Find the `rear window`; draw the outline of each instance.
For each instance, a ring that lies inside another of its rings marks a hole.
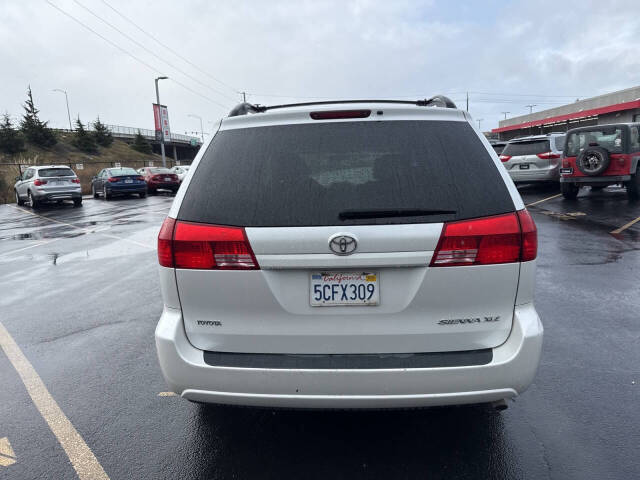
[[[271,126],[223,131],[217,133],[197,168],[182,203],[178,218],[188,221],[252,227],[313,226],[377,224],[425,223],[485,216],[514,211],[514,204],[493,160],[470,126],[463,122],[421,121],[388,121],[384,122],[346,122]],[[380,217],[354,218],[353,212],[373,212],[384,212]]]
[[[166,168],[149,168],[150,173],[153,174],[165,174],[173,173],[170,169]]]
[[[566,136],[564,135],[560,136],[555,137],[555,147],[557,151],[563,151],[564,147],[565,140]]]
[[[533,140],[531,141],[525,141],[508,143],[501,154],[505,155],[513,156],[534,155],[551,151],[549,140]]]
[[[565,156],[577,156],[586,148],[590,146],[598,146],[606,149],[611,153],[623,153],[624,149],[623,135],[623,131],[621,127],[595,127],[592,129],[576,131],[568,134],[567,139],[567,147],[565,152]]]
[[[58,177],[71,176],[75,176],[75,173],[69,168],[47,168],[38,170],[38,175],[41,177]]]
[[[503,151],[505,147],[505,144],[493,144],[492,147],[496,153],[496,154],[500,155]]]
[[[110,169],[109,171],[112,176],[119,176],[134,175],[138,175],[137,171],[135,169],[131,168],[121,168],[117,169]]]

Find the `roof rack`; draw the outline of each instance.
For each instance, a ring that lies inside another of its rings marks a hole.
[[[299,107],[319,105],[342,104],[376,103],[391,104],[401,104],[421,106],[425,107],[429,106],[445,108],[457,108],[454,102],[446,96],[441,95],[437,95],[429,99],[412,101],[398,100],[342,100],[326,101],[310,102],[286,104],[267,106],[256,104],[252,104],[245,102],[239,104],[230,111],[228,116],[231,117],[250,114],[248,113],[263,113],[269,110],[295,107]]]

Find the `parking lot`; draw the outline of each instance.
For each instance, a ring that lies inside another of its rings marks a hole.
[[[613,187],[595,193],[583,188],[576,201],[565,201],[555,187],[522,186],[520,190],[538,226],[539,242],[536,305],[545,327],[543,356],[534,385],[500,414],[482,406],[399,411],[351,412],[292,411],[200,406],[168,394],[157,363],[153,333],[162,308],[156,266],[155,237],[173,199],[168,195],[107,201],[85,198],[83,206],[47,206],[36,212],[13,205],[0,205],[0,341],[5,352],[0,354],[0,440],[0,479],[77,478],[73,464],[92,478],[481,478],[628,479],[640,477],[640,408],[640,323],[640,276],[640,204],[629,204],[624,189]]]

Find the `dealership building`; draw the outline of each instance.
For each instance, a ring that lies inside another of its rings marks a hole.
[[[631,88],[582,100],[566,105],[503,120],[499,122],[499,127],[491,131],[493,137],[498,136],[500,140],[507,140],[518,137],[556,132],[563,132],[569,129],[585,126],[624,122],[640,122],[640,86]]]

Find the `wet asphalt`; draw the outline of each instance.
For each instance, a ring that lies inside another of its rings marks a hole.
[[[107,201],[86,199],[82,208],[50,206],[33,215],[26,208],[0,205],[0,319],[111,479],[289,478],[570,479],[640,479],[640,221],[617,235],[609,233],[640,216],[640,204],[629,204],[622,189],[611,187],[598,193],[585,189],[575,201],[553,198],[529,207],[539,228],[539,244],[536,305],[545,327],[544,355],[534,384],[502,413],[480,406],[401,411],[339,412],[290,411],[202,406],[159,394],[167,389],[157,365],[153,333],[162,306],[156,270],[155,236],[172,200],[168,195]],[[1,479],[77,478],[66,454],[28,395],[20,377],[0,350],[0,439],[7,437],[13,448],[17,463],[0,469]],[[556,187],[521,187],[524,202],[530,204],[558,194]]]

